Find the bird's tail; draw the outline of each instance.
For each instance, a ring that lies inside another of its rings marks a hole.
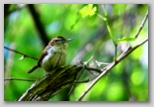
[[[38,65],[36,65],[32,67],[28,72],[29,73],[33,72],[33,71],[39,67],[41,66]]]

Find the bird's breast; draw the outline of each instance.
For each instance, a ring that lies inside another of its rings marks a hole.
[[[64,49],[57,47],[59,48],[55,47],[51,47],[49,50],[48,48],[47,55],[43,58],[41,66],[47,71],[49,71],[54,68],[60,66],[64,65],[65,63],[66,57],[66,53]]]

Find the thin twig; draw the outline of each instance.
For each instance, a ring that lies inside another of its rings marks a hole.
[[[92,60],[93,56],[92,57],[90,57],[88,61],[84,62],[79,61],[79,63],[83,65],[83,68],[81,69],[80,73],[77,78],[76,81],[73,84],[68,94],[68,97],[72,92],[76,84],[76,83],[79,83],[78,79],[79,80],[80,77],[82,74],[84,70],[84,69],[91,70],[98,72],[99,74],[101,73],[101,70],[95,68],[87,67],[87,66],[91,59]],[[90,81],[91,79],[85,80],[85,81]],[[78,81],[78,82],[77,82]],[[83,82],[82,82],[83,83]]]
[[[30,58],[34,60],[38,60],[38,59],[25,54],[20,52],[13,49],[7,48],[9,47],[4,46],[5,49],[12,51],[19,54],[25,56],[23,57],[27,57]]]
[[[74,83],[86,83],[91,81],[96,78],[96,76],[94,77],[89,78],[85,80],[74,81],[76,82]]]
[[[143,27],[148,17],[148,10],[142,22],[136,35],[135,34],[135,38],[137,38]]]
[[[123,53],[117,58],[116,62],[114,61],[110,64],[107,66],[105,70],[103,68],[104,72],[103,70],[102,72],[90,85],[85,91],[85,92],[82,93],[78,100],[79,101],[83,100],[82,99],[90,90],[97,82],[98,81],[102,78],[100,77],[103,77],[104,73],[105,74],[110,70],[122,60],[137,48],[149,40],[147,39],[145,40],[134,47],[133,48],[129,48],[129,50],[127,52]]]
[[[84,70],[85,66],[84,64],[83,67],[80,71],[80,73],[77,78],[76,81],[78,81]],[[76,84],[76,82],[74,82],[68,94],[69,97],[72,92]]]
[[[142,45],[148,41],[148,38],[146,39],[132,48],[128,48],[128,50],[122,53],[117,59],[118,62],[127,56],[133,51],[137,48]]]
[[[102,71],[98,69],[90,67],[85,66],[85,69],[95,71],[99,73],[102,73]]]
[[[9,81],[14,80],[22,81],[33,82],[37,80],[35,79],[27,79],[19,78],[21,79],[17,78],[11,77],[3,80],[5,81]]]
[[[92,56],[88,59],[89,60],[85,62],[79,61],[79,63],[83,65],[83,67],[80,72],[80,73],[77,78],[76,81],[78,81],[84,70],[84,69],[91,70],[98,72],[100,75],[101,71],[101,70],[95,68],[87,67],[87,66],[89,63],[93,58],[93,56]],[[74,83],[71,88],[68,94],[68,96],[71,94],[77,82],[74,82]]]

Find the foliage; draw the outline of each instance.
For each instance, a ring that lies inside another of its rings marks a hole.
[[[110,63],[114,60],[115,56],[117,56],[126,49],[129,44],[134,45],[148,37],[148,19],[136,40],[135,35],[137,32],[148,9],[148,5],[144,4],[105,4],[107,5],[99,4],[35,4],[34,7],[38,14],[40,20],[45,31],[47,35],[50,39],[58,35],[61,35],[67,38],[74,38],[74,40],[70,42],[67,51],[67,60],[66,65],[70,65],[77,64],[78,60],[86,61],[93,55],[94,57],[91,62],[90,65],[94,67],[100,68],[104,65],[101,64],[101,67],[96,67],[95,61],[102,62]],[[122,61],[111,70],[102,78],[97,83],[83,99],[85,101],[148,101],[148,44],[146,43],[137,49],[125,59]],[[4,18],[4,46],[14,49],[33,57],[38,58],[44,48],[43,41],[40,37],[40,33],[39,32],[29,9],[27,5],[11,4],[6,12],[8,13]],[[27,70],[37,63],[36,60],[31,59],[27,57],[21,60],[19,60],[22,56],[6,49],[4,49],[4,78],[11,78],[9,77],[22,78],[37,79],[45,75],[43,69],[37,69],[33,74],[27,74]],[[12,80],[4,82],[4,101],[15,101],[30,87],[33,82],[23,81]],[[73,92],[70,96],[70,101],[76,101],[79,97],[89,85],[89,83],[78,83],[75,88]],[[49,100],[52,101],[63,100],[67,100],[67,94],[69,89],[66,89]],[[92,76],[88,71],[84,71],[80,79],[80,80],[84,80]]]

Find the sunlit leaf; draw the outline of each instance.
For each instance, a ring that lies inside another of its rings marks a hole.
[[[22,60],[26,57],[24,55],[20,57],[19,60]]]
[[[136,40],[136,38],[134,38],[128,37],[130,38],[125,37],[121,39],[117,39],[116,42],[130,42]]]
[[[93,16],[95,13],[97,9],[96,7],[93,7],[93,4],[88,4],[88,5],[82,8],[79,12],[83,18],[87,17],[88,16]]]

